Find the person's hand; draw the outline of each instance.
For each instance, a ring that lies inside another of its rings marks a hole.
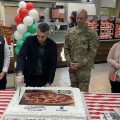
[[[74,70],[78,70],[79,66],[79,64],[78,63],[74,63]]]
[[[24,82],[24,75],[17,75],[16,78],[16,85],[18,86],[22,86],[22,85]]]
[[[70,66],[70,68],[75,71],[76,70],[78,70],[79,64],[77,63],[72,63],[71,61]]]
[[[70,67],[73,71],[74,67],[74,63],[71,62],[70,65]]]
[[[44,86],[46,87],[50,87],[52,85],[48,83]]]
[[[2,80],[5,75],[5,72],[1,72],[0,75],[0,80]]]
[[[115,65],[114,65],[116,69],[120,69],[120,64],[119,63],[115,63]]]

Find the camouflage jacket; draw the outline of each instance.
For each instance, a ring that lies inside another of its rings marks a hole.
[[[65,42],[64,49],[65,57],[69,65],[70,62],[75,62],[79,63],[79,68],[82,69],[88,69],[92,67],[94,62],[94,60],[98,46],[99,46],[99,40],[98,40],[99,38],[97,34],[94,30],[92,30],[86,26],[87,27],[82,28],[78,28],[74,27],[69,30],[68,31],[65,36]]]

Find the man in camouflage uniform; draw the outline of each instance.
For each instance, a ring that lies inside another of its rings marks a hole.
[[[70,68],[69,69],[70,78],[71,82],[71,86],[74,87],[80,88],[81,91],[85,91],[87,92],[89,88],[89,85],[91,73],[91,68],[93,67],[94,61],[94,60],[96,53],[98,45],[98,38],[99,40],[97,33],[89,28],[86,24],[87,14],[86,10],[82,9],[77,12],[76,20],[77,24],[77,26],[70,29],[68,31],[65,37],[65,43],[64,50],[66,59]]]

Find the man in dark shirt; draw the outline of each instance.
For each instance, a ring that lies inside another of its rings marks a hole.
[[[37,35],[28,37],[24,43],[17,58],[17,62],[16,73],[20,75],[22,77],[18,79],[17,80],[17,85],[20,85],[23,81],[23,74],[24,76],[24,81],[26,84],[26,86],[37,87],[45,86],[47,84],[51,85],[53,82],[55,74],[57,62],[57,47],[55,42],[49,38],[48,37],[49,30],[49,26],[47,23],[43,22],[38,25]]]

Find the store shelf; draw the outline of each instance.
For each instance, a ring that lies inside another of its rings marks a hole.
[[[100,39],[112,39],[114,34],[114,18],[113,17],[105,16],[101,16],[100,19],[100,34],[99,32]]]
[[[88,15],[87,23],[90,28],[94,30],[98,33],[99,31],[99,17],[98,16],[94,16],[90,15],[89,17]]]
[[[114,30],[115,34],[114,32],[114,38],[120,38],[120,18],[115,18],[115,32]]]

